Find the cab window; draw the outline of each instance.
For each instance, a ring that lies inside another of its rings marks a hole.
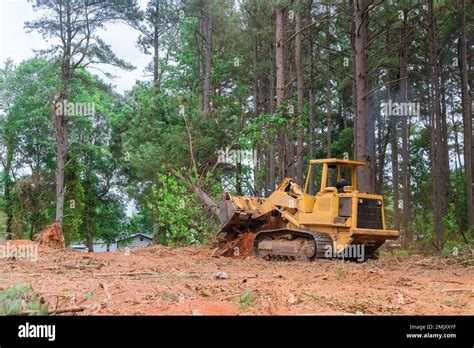
[[[315,195],[318,191],[319,193],[321,183],[320,178],[322,170],[322,166],[320,165],[311,165],[310,170],[310,176],[308,184],[308,186],[306,189],[306,193],[311,195]]]

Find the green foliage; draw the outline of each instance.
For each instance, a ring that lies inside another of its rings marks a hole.
[[[463,241],[461,241],[447,240],[444,245],[443,248],[443,253],[446,255],[451,255],[455,257],[461,256],[464,255],[470,255],[470,251],[469,244],[468,244]]]
[[[96,291],[89,291],[85,293],[84,296],[84,300],[88,300],[91,299],[95,292]]]
[[[332,143],[332,151],[333,157],[342,158],[346,151],[351,159],[352,157],[353,130],[352,128],[346,128],[341,131],[336,139]]]
[[[412,227],[414,232],[414,236],[418,239],[420,239],[428,241],[432,241],[433,221],[433,216],[432,212],[428,210],[423,214],[416,214],[413,218],[412,223]]]
[[[0,231],[6,231],[7,216],[5,212],[1,210],[0,211]]]
[[[63,232],[66,244],[70,244],[71,241],[76,240],[80,240],[81,232],[81,226],[83,223],[85,207],[85,191],[81,179],[77,176],[80,172],[75,166],[74,160],[66,170],[65,177],[68,183],[68,190],[66,191],[65,200],[64,215]]]
[[[3,69],[10,69],[8,79],[4,78],[1,86],[9,88],[9,106],[6,110],[8,117],[0,119],[6,126],[1,134],[0,145],[4,143],[12,154],[14,168],[26,167],[31,168],[31,174],[21,177],[11,187],[8,207],[14,217],[12,229],[15,236],[19,238],[31,238],[47,224],[53,221],[55,213],[54,199],[55,195],[54,177],[55,163],[55,147],[54,130],[51,120],[51,101],[58,88],[57,66],[47,60],[35,58],[21,63],[17,68],[8,66]],[[65,214],[63,227],[66,243],[85,238],[84,222],[86,217],[91,221],[97,235],[112,239],[121,232],[124,221],[124,210],[119,196],[110,192],[118,180],[117,162],[108,151],[110,132],[108,117],[115,99],[109,87],[96,77],[82,69],[78,69],[71,86],[69,103],[95,103],[95,115],[71,115],[69,129],[69,153],[65,176],[66,180]],[[1,205],[7,209],[7,201]]]
[[[147,211],[146,209],[142,209],[138,211],[130,218],[130,219],[128,223],[127,230],[130,234],[142,233],[151,234],[153,233],[151,221],[152,219],[147,216]]]
[[[278,127],[286,124],[287,120],[283,116],[281,113],[276,113],[272,115],[266,113],[262,113],[254,118],[247,124],[243,135],[240,142],[240,145],[251,144],[253,148],[258,143],[262,144],[267,144],[273,140],[274,141]]]
[[[191,194],[183,184],[176,179],[173,175],[158,173],[156,177],[156,181],[152,188],[152,193],[153,201],[148,204],[148,209],[152,212],[158,233],[155,237],[159,241],[164,244],[172,246],[203,243],[208,235],[206,217],[201,206],[197,201],[195,196]]]
[[[18,284],[4,290],[0,290],[0,315],[17,315],[23,312],[27,312],[31,315],[46,315],[48,312],[48,306],[36,295],[29,284]]]
[[[238,301],[239,306],[240,310],[244,311],[245,310],[250,306],[252,305],[255,299],[255,295],[252,291],[248,291],[239,296]]]
[[[48,172],[54,167],[54,133],[51,121],[50,101],[58,84],[58,80],[54,77],[57,67],[46,60],[34,58],[23,62],[17,67],[6,65],[3,70],[2,95],[2,102],[9,106],[3,109],[6,117],[0,119],[4,126],[3,131],[0,135],[0,144],[5,146],[7,155],[6,160],[7,164],[2,181],[9,186],[9,191],[5,192],[4,203],[5,212],[13,217],[11,228],[14,235],[21,238],[30,237],[45,225],[49,216],[48,202],[52,199],[51,195]],[[31,175],[26,175],[13,182],[12,175],[17,169],[24,167],[31,168]]]
[[[55,42],[50,48],[39,51],[45,56],[57,58],[58,48],[64,50],[69,49],[70,56],[66,58],[71,60],[68,64],[73,70],[83,64],[94,62],[94,63],[111,64],[129,70],[134,69],[132,65],[117,57],[108,45],[97,35],[97,31],[101,29],[108,23],[119,20],[132,21],[139,19],[141,13],[138,9],[136,0],[124,1],[92,2],[85,6],[79,2],[69,2],[67,7],[61,0],[33,0],[33,10],[41,10],[41,16],[25,23],[25,28],[30,31],[37,30],[47,41],[52,38],[61,37],[60,46]],[[75,35],[65,36],[66,31]],[[68,21],[62,20],[67,17]]]

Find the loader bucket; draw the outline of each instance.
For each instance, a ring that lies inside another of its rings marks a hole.
[[[258,208],[265,200],[264,198],[254,197],[232,196],[229,192],[224,192],[219,207],[220,211],[219,216],[220,222],[219,233],[226,232],[236,232],[238,233],[247,232],[252,228],[261,225],[265,220],[256,218],[255,220],[254,215],[258,213]]]

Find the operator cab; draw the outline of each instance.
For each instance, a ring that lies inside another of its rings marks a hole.
[[[351,223],[347,219],[353,215],[353,196],[358,195],[357,188],[357,183],[356,168],[366,164],[362,162],[338,159],[327,159],[311,160],[309,166],[301,208],[306,213],[317,213],[320,221],[330,224],[337,223]]]
[[[340,193],[344,193],[355,192],[357,189],[356,170],[357,166],[365,165],[367,163],[355,161],[336,159],[331,159],[311,160],[306,180],[305,191],[304,189],[305,194],[314,196],[319,193],[333,192]]]

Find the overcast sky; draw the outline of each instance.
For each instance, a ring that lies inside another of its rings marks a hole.
[[[32,3],[25,0],[0,0],[0,63],[3,64],[7,58],[11,58],[17,66],[21,61],[35,56],[34,49],[41,49],[49,47],[49,43],[45,42],[41,35],[36,32],[27,33],[24,28],[24,23],[39,17],[42,12],[35,12],[32,7]],[[130,72],[109,66],[101,66],[100,69],[113,74],[117,77],[113,79],[106,78],[100,71],[94,69],[90,69],[91,72],[100,76],[106,82],[115,85],[118,92],[122,93],[127,90],[131,89],[136,80],[142,80],[152,78],[145,76],[144,68],[152,58],[142,53],[141,53],[136,44],[138,33],[134,30],[124,24],[111,24],[104,30],[99,32],[99,36],[110,45],[117,56],[134,65],[136,69]],[[138,0],[143,8],[148,0]]]

